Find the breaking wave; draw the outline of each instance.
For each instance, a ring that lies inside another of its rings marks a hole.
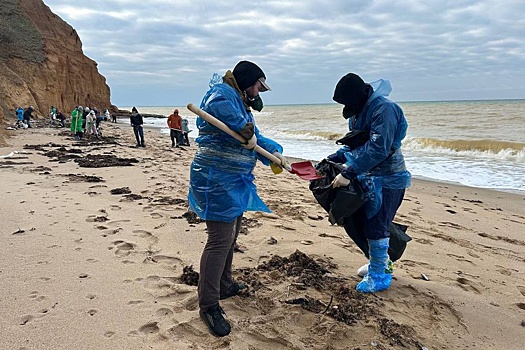
[[[506,141],[501,141],[484,139],[476,140],[447,140],[432,138],[407,138],[403,143],[403,149],[414,151],[419,151],[444,154],[463,156],[468,156],[478,158],[487,158],[511,160],[521,162],[525,162],[525,143]]]

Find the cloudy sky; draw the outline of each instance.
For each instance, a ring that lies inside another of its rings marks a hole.
[[[427,101],[525,98],[525,1],[521,0],[333,0],[273,0],[269,1],[205,0],[44,0],[51,10],[75,28],[82,40],[84,53],[97,62],[111,89],[113,103],[119,106],[168,106],[199,102],[208,87],[209,79],[214,71],[222,74],[243,59],[252,60],[264,70],[272,91],[261,94],[266,104],[330,103],[334,87],[340,77],[353,71],[368,81],[384,78],[389,79],[393,86],[392,99],[396,101]]]

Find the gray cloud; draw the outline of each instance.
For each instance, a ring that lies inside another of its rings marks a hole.
[[[44,0],[51,10],[72,25],[80,35],[85,53],[99,63],[99,70],[107,79],[112,91],[112,101],[118,105],[182,105],[188,102],[199,102],[213,72],[224,73],[242,59],[252,60],[262,67],[273,90],[263,96],[267,104],[294,103],[330,103],[334,86],[340,77],[350,71],[356,72],[368,81],[384,78],[390,79],[394,88],[392,98],[399,101],[508,98],[525,98],[525,88],[520,80],[525,74],[525,45],[522,39],[525,29],[525,4],[521,1],[462,0],[456,1],[410,1],[394,2],[386,0],[366,2],[350,0],[328,1],[261,1],[249,4],[241,1],[190,1],[150,0],[146,2],[127,0],[95,0],[81,3],[71,0]]]

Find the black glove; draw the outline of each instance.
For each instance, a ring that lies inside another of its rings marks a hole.
[[[239,134],[246,140],[250,140],[254,135],[254,127],[253,123],[249,122],[239,131]]]

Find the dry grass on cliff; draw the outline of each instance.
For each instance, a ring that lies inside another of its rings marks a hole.
[[[13,57],[20,58],[31,62],[40,63],[45,60],[44,49],[44,42],[42,36],[32,22],[25,15],[20,7],[20,1],[10,0],[3,0],[0,9],[0,44],[0,59],[7,59]]]

